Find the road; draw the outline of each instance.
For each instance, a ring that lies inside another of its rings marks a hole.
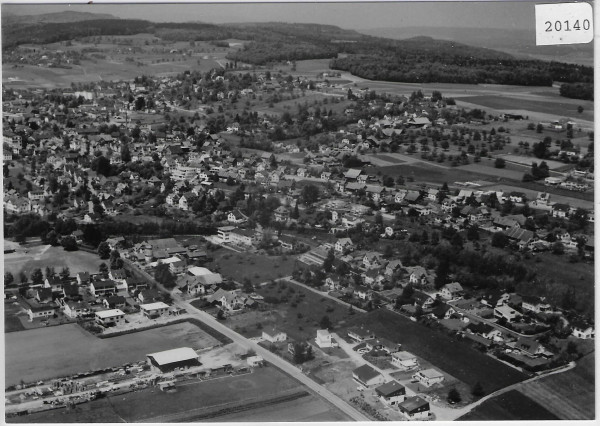
[[[330,299],[341,305],[348,307],[352,306],[355,311],[363,313],[366,313],[367,311],[345,302],[337,298],[330,295],[326,292],[323,292],[294,280],[291,276],[281,278],[281,280],[286,280],[294,284],[302,287],[319,295]]]
[[[256,343],[242,336],[221,323],[209,314],[196,308],[186,301],[182,300],[179,296],[175,295],[174,298],[180,306],[184,307],[196,318],[228,337],[236,343],[242,346],[253,350],[266,361],[281,369],[289,375],[303,384],[320,396],[324,398],[351,418],[356,421],[370,421],[370,419],[351,406],[346,402],[302,373],[298,368],[290,364]]]

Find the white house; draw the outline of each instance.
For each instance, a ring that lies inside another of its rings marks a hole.
[[[582,323],[574,322],[572,325],[573,329],[572,331],[572,335],[578,338],[583,339],[592,339],[595,337],[594,328],[593,326]]]
[[[391,354],[392,359],[391,361],[393,365],[403,370],[407,370],[418,367],[419,364],[416,356],[409,352],[405,351],[399,351]]]
[[[169,306],[163,302],[153,302],[155,303],[143,304],[140,305],[140,310],[144,316],[150,319],[159,317],[167,313],[169,309]]]
[[[334,340],[331,333],[326,329],[317,330],[317,335],[315,339],[316,344],[319,348],[323,348],[338,347],[338,343]]]
[[[413,375],[413,379],[418,381],[425,386],[428,387],[432,386],[433,384],[440,383],[444,380],[444,375],[438,371],[434,369],[425,369],[419,371]]]
[[[268,341],[272,343],[279,342],[285,342],[287,339],[287,334],[284,332],[276,330],[274,327],[266,330],[263,330],[262,335],[263,340],[264,340]]]
[[[125,319],[125,313],[119,309],[111,309],[109,310],[97,311],[95,314],[95,319],[98,324],[105,326],[109,326],[123,323]]]

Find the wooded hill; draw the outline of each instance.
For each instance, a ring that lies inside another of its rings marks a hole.
[[[3,49],[9,49],[23,43],[43,44],[89,36],[110,35],[131,35],[141,33],[151,33],[167,41],[203,41],[232,39],[247,40],[243,48],[229,53],[228,59],[259,65],[277,61],[331,58],[331,68],[348,71],[362,78],[391,81],[427,83],[432,82],[477,84],[485,83],[550,86],[553,81],[568,83],[593,83],[593,67],[537,60],[519,60],[506,53],[428,37],[418,37],[406,40],[395,40],[364,35],[352,30],[346,30],[335,26],[314,24],[260,23],[218,25],[202,23],[155,23],[143,20],[117,19],[97,19],[69,24],[36,22],[30,23],[7,24],[3,26]]]

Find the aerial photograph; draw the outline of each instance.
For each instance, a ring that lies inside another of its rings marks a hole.
[[[588,44],[536,45],[536,2],[396,2],[272,3],[1,4],[3,181],[4,383],[6,423],[69,423],[471,421],[595,420],[594,163],[594,45]],[[592,16],[545,22],[551,31],[589,31]]]

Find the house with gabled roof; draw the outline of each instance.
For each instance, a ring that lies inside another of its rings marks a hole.
[[[461,296],[465,292],[459,282],[451,282],[453,283],[448,283],[444,285],[440,291],[441,297],[447,300],[452,300],[457,298]]]
[[[380,373],[367,364],[365,364],[360,367],[356,368],[352,373],[353,379],[358,383],[366,388],[368,388],[382,384],[385,382],[384,376]]]
[[[378,386],[375,390],[376,393],[382,402],[387,405],[394,406],[404,401],[406,397],[406,388],[398,382],[394,380]]]

